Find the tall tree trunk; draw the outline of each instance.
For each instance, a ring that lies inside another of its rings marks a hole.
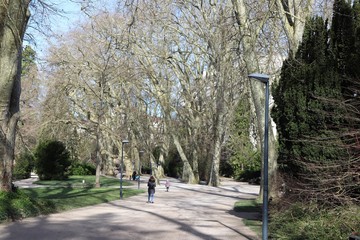
[[[276,10],[279,14],[280,19],[287,38],[289,50],[289,55],[291,56],[295,54],[299,46],[300,41],[301,41],[304,29],[306,18],[312,13],[312,9],[314,4],[314,0],[298,0],[294,1],[284,0],[276,0]]]
[[[192,167],[195,180],[196,184],[197,183],[200,181],[199,170],[199,166],[197,165],[199,165],[198,161],[199,157],[199,150],[198,152],[197,147],[195,147],[195,149],[193,151],[193,158]]]
[[[236,18],[241,36],[243,36],[242,42],[244,50],[243,55],[244,61],[245,61],[248,74],[259,71],[259,64],[258,60],[256,56],[256,51],[255,47],[258,40],[258,35],[261,28],[262,30],[262,25],[258,26],[256,30],[251,29],[248,16],[248,11],[245,4],[243,0],[232,0],[233,4]],[[264,105],[263,96],[265,96],[264,88],[263,84],[251,82],[249,82],[249,85],[252,98],[252,102],[254,107],[257,121],[257,125],[258,135],[263,143],[264,130],[263,125],[264,125],[262,119],[264,119]],[[276,162],[276,156],[269,154],[269,162]],[[269,139],[269,149],[272,149],[271,139],[275,139],[271,136]],[[261,188],[260,193],[262,197],[263,184],[261,184]],[[263,144],[261,144],[261,149],[263,153]],[[263,162],[262,160],[262,176],[263,174]],[[269,131],[269,135],[272,133]]]
[[[214,140],[214,147],[212,159],[211,171],[210,176],[209,185],[217,187],[220,183],[219,173],[220,167],[221,150],[223,142],[223,137],[225,133],[225,128],[224,126],[226,123],[225,119],[226,113],[224,102],[224,92],[223,87],[218,87],[216,97],[216,112],[214,122],[213,120],[214,126],[213,134]],[[223,77],[224,75],[218,74]],[[224,81],[223,79],[218,82]]]
[[[221,140],[218,136],[215,140],[214,145],[214,153],[212,159],[211,171],[210,176],[209,185],[217,187],[220,183],[219,172],[220,166],[221,148],[222,145]]]
[[[12,177],[12,171],[14,159],[14,150],[15,144],[16,128],[19,117],[19,103],[21,87],[20,77],[21,73],[22,43],[28,20],[30,15],[28,9],[30,0],[13,0],[9,1],[1,1],[0,6],[0,157],[2,162],[0,165],[0,190],[11,191]]]
[[[165,157],[161,146],[160,154],[159,156],[157,168],[158,178],[163,178],[165,175],[163,166],[165,165]]]
[[[183,170],[182,179],[188,183],[197,183],[196,180],[196,179],[191,166],[182,148],[177,136],[173,134],[172,133],[173,140],[178,152],[183,163]]]

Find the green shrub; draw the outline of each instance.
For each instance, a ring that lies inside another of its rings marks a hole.
[[[32,169],[33,171],[34,165],[34,161],[35,161],[34,157],[32,153],[27,151],[20,154],[21,155],[17,158],[16,159],[13,172],[13,177],[16,179],[23,179],[30,178],[31,174]]]
[[[351,232],[358,231],[360,230],[360,206],[344,206],[331,209],[321,209],[315,205],[309,206],[298,203],[293,205],[288,209],[279,211],[271,214],[271,219],[269,225],[269,232],[272,239],[295,240],[293,239],[310,240],[326,240],[331,239],[342,240],[347,240]]]
[[[75,162],[77,163],[73,163],[70,168],[69,175],[95,175],[96,171],[96,170],[95,166],[92,165],[87,163],[83,163]]]
[[[20,190],[17,190],[13,192],[8,192],[0,191],[0,222],[11,221],[28,217],[36,216],[42,213],[46,213],[45,208],[51,204],[47,201],[41,200],[42,201],[37,201],[31,198]]]
[[[68,169],[71,164],[70,158],[70,154],[63,143],[55,140],[40,142],[36,149],[35,154],[35,165],[36,171],[38,175],[40,180],[59,180],[67,178],[68,174]]]
[[[231,164],[233,168],[234,172],[234,178],[237,180],[246,182],[250,182],[258,184],[260,183],[261,171],[261,165],[262,161],[260,152],[259,151],[257,152],[253,152],[253,154],[249,157],[245,157],[238,154],[235,155],[231,157]]]

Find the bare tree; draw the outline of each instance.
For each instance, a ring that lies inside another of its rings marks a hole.
[[[171,141],[175,146],[183,162],[183,179],[188,182],[194,183],[199,181],[199,172],[198,165],[199,154],[207,148],[205,143],[201,141],[203,136],[209,136],[211,145],[208,162],[212,167],[208,173],[212,172],[211,185],[219,185],[219,166],[221,149],[225,139],[229,116],[238,96],[236,89],[240,89],[241,83],[236,79],[239,77],[232,58],[236,58],[235,46],[232,37],[235,32],[233,21],[229,16],[231,12],[231,7],[227,4],[198,3],[193,1],[163,2],[161,6],[154,2],[143,1],[137,5],[132,5],[134,12],[130,26],[135,44],[134,49],[134,55],[139,58],[140,67],[151,83],[149,91],[161,106],[166,131],[165,142]],[[179,132],[179,123],[185,130]],[[209,124],[211,128],[206,128]]]
[[[118,154],[122,146],[121,142],[123,138],[127,138],[128,134],[126,130],[121,130],[126,122],[129,109],[128,105],[130,89],[126,83],[128,75],[128,68],[123,50],[126,47],[118,36],[122,36],[121,28],[112,16],[105,14],[89,22],[58,41],[59,47],[53,47],[50,61],[52,65],[51,74],[56,80],[61,82],[61,87],[56,89],[61,90],[62,94],[66,98],[69,105],[67,117],[70,122],[88,132],[93,136],[95,151],[94,155],[97,169],[96,179],[96,183],[99,187],[99,179],[101,170],[106,164],[105,159],[111,158],[114,154]],[[119,151],[113,152],[115,146]]]
[[[21,114],[19,121],[17,134],[15,154],[17,155],[20,152],[25,150],[26,151],[30,150],[36,145],[40,127],[40,122],[41,110],[40,106],[41,86],[41,79],[36,61],[37,59],[36,53],[34,49],[28,45],[24,48],[23,53],[22,76],[20,104]]]

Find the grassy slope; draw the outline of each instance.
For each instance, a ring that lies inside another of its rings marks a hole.
[[[349,235],[355,232],[360,233],[360,205],[348,205],[327,209],[322,208],[314,204],[312,205],[304,205],[300,203],[294,203],[285,208],[280,202],[278,208],[272,207],[269,217],[269,229],[268,231],[270,239],[285,240],[349,240]],[[260,219],[244,219],[244,223],[248,226],[260,236],[261,236],[262,224],[261,217],[261,203],[255,200],[241,200],[234,205],[234,210],[241,213],[252,212],[258,212],[260,215]]]
[[[68,179],[63,181],[38,181],[36,184],[51,186],[49,187],[19,189],[13,193],[0,192],[0,221],[13,221],[23,218],[62,211],[111,201],[119,199],[119,179],[101,177],[101,188],[93,188],[91,183],[95,182],[95,176],[72,176]],[[123,194],[124,198],[129,197],[144,192],[143,190],[131,189],[125,187],[133,184],[123,180]],[[85,180],[85,185],[81,183]]]

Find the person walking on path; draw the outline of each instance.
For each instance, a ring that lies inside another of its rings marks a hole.
[[[147,186],[148,186],[148,201],[146,202],[150,203],[154,203],[154,197],[156,184],[154,176],[150,176]]]
[[[169,191],[170,183],[168,179],[167,179],[165,183],[166,191],[168,192]]]

